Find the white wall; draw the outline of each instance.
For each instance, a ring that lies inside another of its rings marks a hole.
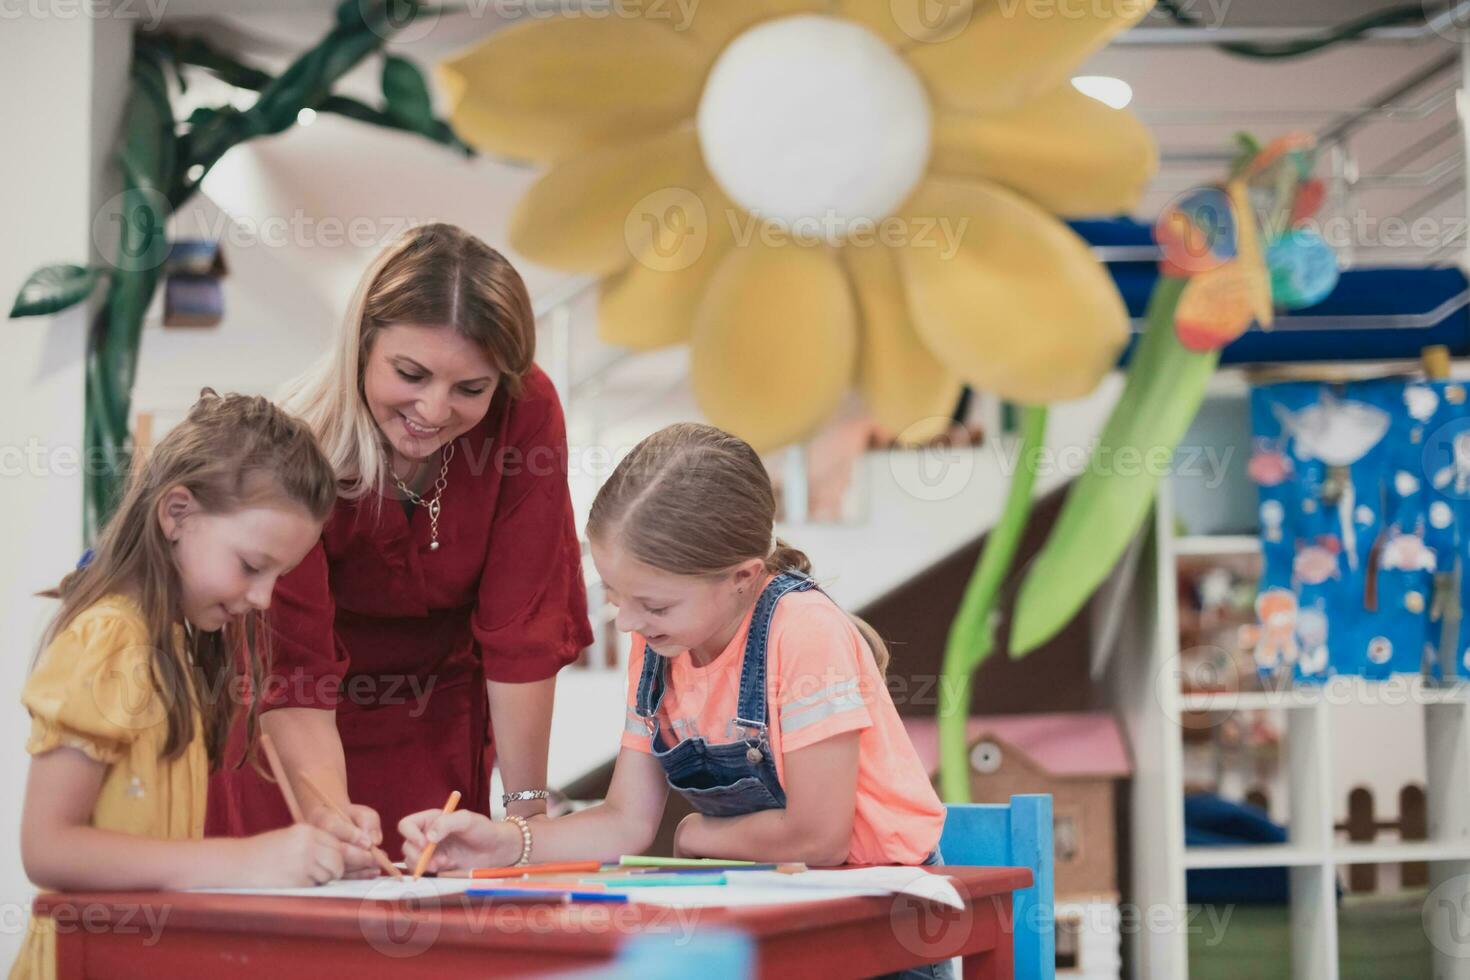
[[[88,313],[76,308],[52,319],[5,322],[4,358],[0,358],[0,390],[5,400],[0,416],[0,509],[6,516],[7,541],[0,563],[0,603],[7,641],[0,662],[0,784],[9,788],[0,804],[0,964],[7,969],[18,948],[32,891],[21,870],[18,843],[28,721],[17,699],[51,604],[32,597],[33,591],[50,585],[73,566],[80,551],[83,348]],[[93,253],[92,218],[112,190],[101,177],[122,110],[132,24],[114,19],[53,17],[5,21],[0,33],[0,79],[7,96],[0,100],[0,131],[6,135],[7,152],[0,156],[0,188],[8,229],[0,239],[0,301],[7,311],[18,289],[35,266],[56,261],[84,262]]]

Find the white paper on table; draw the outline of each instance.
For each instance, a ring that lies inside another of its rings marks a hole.
[[[408,875],[401,879],[384,876],[373,879],[358,879],[340,880],[313,887],[252,889],[222,888],[195,889],[199,892],[225,894],[393,901],[412,898],[425,898],[462,893],[470,888],[486,886],[487,882],[464,878],[422,878],[416,882]]]
[[[877,866],[863,868],[807,871],[789,875],[774,871],[727,872],[727,880],[742,886],[756,885],[771,888],[858,891],[868,894],[887,895],[901,894],[959,909],[964,908],[964,902],[951,878],[914,866]]]
[[[727,885],[711,885],[617,889],[637,903],[682,908],[706,908],[801,903],[851,897],[907,895],[961,909],[964,903],[950,878],[910,866],[886,866],[854,869],[808,871],[792,874],[769,871],[726,871]],[[307,888],[251,889],[196,889],[204,893],[391,901],[459,894],[476,887],[494,887],[494,882],[461,878],[425,878],[418,881],[382,877],[374,879],[344,880]]]
[[[803,904],[829,901],[850,897],[887,896],[889,892],[860,889],[808,888],[772,887],[754,884],[741,884],[737,879],[735,884],[664,887],[648,887],[620,889],[633,903],[683,909]]]

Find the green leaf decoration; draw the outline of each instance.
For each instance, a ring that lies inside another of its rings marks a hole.
[[[51,315],[83,301],[89,297],[103,275],[95,268],[69,264],[54,264],[37,269],[25,282],[18,293],[10,313],[10,318],[18,318]]]
[[[419,68],[410,61],[389,54],[384,60],[382,75],[382,87],[387,114],[402,125],[416,132],[425,133],[435,122],[429,88]]]
[[[121,143],[115,157],[123,189],[108,203],[117,238],[109,263],[107,296],[89,331],[85,392],[84,437],[90,463],[84,487],[84,538],[90,543],[112,509],[129,468],[129,415],[144,316],[159,283],[168,248],[166,232],[168,217],[196,191],[201,179],[230,149],[252,139],[284,131],[295,124],[303,107],[335,112],[372,124],[416,133],[471,156],[472,152],[444,121],[432,117],[427,86],[419,70],[403,59],[387,57],[384,72],[385,109],[374,108],[333,93],[334,86],[367,57],[376,54],[399,29],[425,13],[419,0],[341,0],[332,29],[277,76],[241,62],[202,39],[163,32],[140,32],[135,36],[130,83]],[[85,298],[104,272],[76,266],[54,266],[39,271],[23,288],[11,316],[37,316],[65,308]],[[169,98],[170,72],[184,89],[183,65],[203,69],[234,86],[259,92],[257,100],[244,111],[225,105],[197,108],[182,127],[177,124]]]
[[[1156,493],[1160,460],[1167,467],[1181,438],[1195,416],[1219,357],[1218,351],[1192,353],[1179,342],[1174,329],[1174,314],[1187,279],[1163,278],[1154,289],[1146,319],[1146,331],[1128,371],[1124,393],[1107,422],[1086,472],[1075,482],[1044,547],[1034,561],[1019,591],[1010,636],[1011,656],[1019,658],[1052,638],[1074,617],[1112,570],[1145,520]]]
[[[1261,151],[1262,147],[1260,141],[1249,132],[1239,131],[1234,136],[1235,152],[1229,172],[1232,177],[1242,172]]]
[[[965,735],[974,673],[994,650],[996,605],[1030,515],[1039,452],[1043,449],[1048,411],[1044,406],[1026,406],[1021,409],[1018,463],[1000,519],[987,535],[975,572],[968,583],[947,638],[940,685],[937,717],[940,745],[940,792],[947,803],[969,803],[969,767]]]

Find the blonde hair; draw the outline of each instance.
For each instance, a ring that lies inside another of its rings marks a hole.
[[[770,478],[758,454],[744,441],[711,425],[680,423],[666,427],[643,440],[619,464],[594,499],[587,526],[588,537],[603,542],[615,540],[641,562],[671,574],[694,576],[718,575],[750,559],[761,559],[768,574],[792,571],[810,574],[812,567],[807,555],[773,535],[775,500]],[[886,673],[890,657],[887,646],[867,622],[848,613],[874,654],[880,673]]]
[[[351,301],[336,346],[318,365],[286,386],[280,400],[283,407],[309,424],[338,476],[340,494],[349,500],[379,494],[388,468],[383,435],[371,415],[364,396],[364,370],[379,331],[395,323],[447,326],[480,347],[501,374],[501,384],[512,398],[519,393],[522,379],[533,363],[535,347],[534,316],[529,295],[518,271],[499,253],[465,230],[449,224],[430,224],[414,227],[376,257],[363,275]]]
[[[118,507],[101,532],[90,563],[68,575],[50,594],[62,603],[44,635],[43,649],[82,612],[112,593],[128,594],[138,602],[147,625],[152,679],[167,709],[168,734],[163,754],[170,759],[182,753],[195,737],[194,708],[198,711],[212,768],[219,768],[235,713],[228,690],[237,650],[245,653],[252,691],[258,691],[269,655],[268,636],[259,612],[233,618],[220,632],[191,632],[185,659],[175,650],[174,629],[180,617],[182,587],[172,548],[159,520],[160,501],[176,486],[189,490],[204,513],[228,514],[249,506],[285,503],[300,507],[320,524],[326,521],[336,500],[336,477],[306,426],[261,397],[218,395],[206,387],[186,418],[166,435],[130,475]],[[253,737],[254,713],[252,709],[248,733]]]

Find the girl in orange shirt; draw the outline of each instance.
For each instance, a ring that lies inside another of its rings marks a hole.
[[[564,817],[494,822],[473,813],[428,811],[406,817],[401,826],[410,862],[430,840],[438,843],[430,868],[482,867],[642,853],[653,843],[670,787],[697,810],[678,826],[675,847],[680,856],[803,862],[813,865],[938,863],[937,845],[946,814],[903,728],[883,680],[888,651],[870,627],[844,613],[814,585],[806,556],[773,537],[774,493],[763,464],[750,445],[709,425],[679,424],[648,437],[619,465],[594,502],[588,528],[592,553],[608,596],[618,607],[617,626],[633,634],[624,736],[606,801]]]

